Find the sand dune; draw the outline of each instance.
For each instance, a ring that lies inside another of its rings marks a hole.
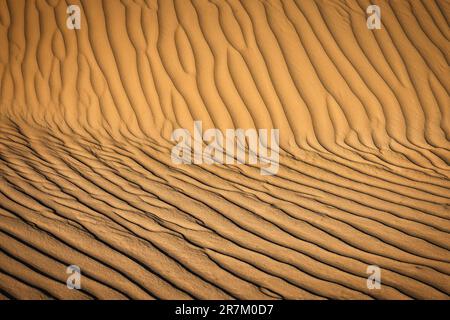
[[[412,299],[450,299],[450,81],[449,72],[450,2],[443,0],[354,1],[326,0],[158,0],[59,1],[55,0],[0,0],[0,299]],[[172,131],[184,127],[194,134],[193,121],[202,121],[204,129],[279,129],[280,163],[276,175],[260,175],[260,164],[174,164],[171,159]],[[69,290],[66,286],[68,265],[78,265],[82,272],[82,290]],[[382,29],[368,30],[366,9],[371,3],[380,6]],[[66,25],[70,3],[81,8],[81,29],[70,30]],[[368,265],[381,267],[381,290],[367,288]]]

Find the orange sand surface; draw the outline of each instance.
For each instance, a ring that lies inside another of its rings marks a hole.
[[[446,0],[145,0],[0,0],[0,299],[450,299],[450,72],[450,2]],[[202,121],[204,129],[279,129],[279,171],[274,175],[260,175],[260,164],[175,164],[171,159],[171,133],[179,127],[193,131],[193,121]],[[381,8],[381,29],[368,30],[366,7],[375,3]],[[81,270],[81,290],[69,290],[66,285],[68,265],[78,265]],[[70,3],[81,8],[81,29],[69,29],[66,25]],[[369,264],[381,267],[381,289],[370,289],[367,285]]]

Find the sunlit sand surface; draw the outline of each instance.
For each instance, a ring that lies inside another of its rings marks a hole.
[[[450,114],[449,39],[450,3],[444,0],[378,1],[298,0],[266,1],[249,0],[71,1],[0,0],[0,299],[449,299],[450,291]],[[276,175],[261,176],[259,164],[174,164],[171,159],[171,134],[177,127],[192,130],[194,121],[202,121],[204,129],[279,129],[279,169]],[[81,290],[69,290],[66,285],[68,265],[78,265],[82,271]],[[366,8],[373,3],[381,8],[381,30],[368,30]],[[67,28],[67,7],[71,3],[81,8],[81,30]],[[369,264],[381,267],[381,289],[369,289],[367,283]]]

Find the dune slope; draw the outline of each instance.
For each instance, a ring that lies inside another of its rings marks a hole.
[[[0,299],[395,299],[450,299],[450,115],[449,38],[450,2],[443,0],[378,1],[300,0],[159,0],[116,1],[0,0]],[[205,129],[280,129],[280,166],[276,175],[261,176],[258,164],[177,165],[171,161],[171,133],[178,128],[193,130],[193,121],[201,121]],[[77,264],[82,270],[82,290],[68,290],[66,267]],[[372,3],[380,6],[382,29],[368,30],[366,8]],[[368,265],[381,267],[381,290],[371,290],[366,286]],[[81,11],[81,30],[67,28],[67,5],[78,5]]]

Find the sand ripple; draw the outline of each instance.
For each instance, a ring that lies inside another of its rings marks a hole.
[[[382,30],[367,30],[365,9],[371,1],[305,0],[258,1],[254,0],[69,1],[81,7],[81,30],[66,29],[66,1],[0,0],[0,298],[43,299],[193,299],[326,299],[450,299],[450,116],[449,37],[450,3],[444,0],[378,1],[382,14]],[[280,169],[276,176],[261,176],[257,165],[174,165],[170,158],[170,135],[175,128],[192,128],[193,120],[201,120],[206,128],[280,128]],[[74,264],[82,269],[82,290],[66,289],[66,266]],[[382,290],[369,290],[366,286],[368,264],[382,268]]]

